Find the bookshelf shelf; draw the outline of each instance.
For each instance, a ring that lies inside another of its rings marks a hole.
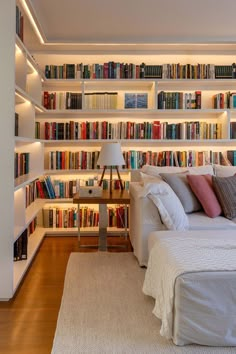
[[[15,136],[15,143],[18,145],[22,145],[34,143],[40,143],[44,142],[43,140],[39,139],[32,138],[28,137],[21,137],[17,136],[16,138]]]
[[[212,114],[222,113],[228,111],[228,109],[213,109],[208,109],[128,109],[106,110],[60,110],[45,110],[44,108],[44,113],[37,114],[37,119],[53,119],[58,118],[56,119],[64,118],[62,119],[73,117],[77,119],[85,118],[92,118],[103,119],[106,117],[112,118],[115,117],[124,117],[138,119],[143,119],[145,116],[149,118],[160,117],[164,115],[170,115],[172,112],[176,115],[187,115]],[[235,112],[236,110],[230,110],[231,112]]]
[[[78,230],[75,226],[74,228],[44,228],[45,232],[48,235],[46,236],[51,236],[55,235],[55,233],[59,236],[78,236]],[[80,228],[80,232],[81,236],[98,236],[98,231],[99,233],[98,227],[87,227],[83,228]],[[118,236],[122,234],[122,230],[124,229],[113,227],[108,227],[107,230],[108,234],[112,236]]]
[[[37,101],[20,87],[16,85],[15,88],[15,100],[16,104],[26,103],[24,102],[30,103],[41,112],[45,112],[47,110],[41,105],[40,101]]]
[[[56,198],[54,199],[44,199],[43,201],[44,205],[49,204],[60,203],[58,204],[69,203],[73,203],[73,199],[71,198]]]
[[[14,242],[19,238],[22,233],[29,225],[32,221],[42,209],[43,205],[44,205],[44,201],[39,199],[37,199],[27,207],[24,216],[23,214],[24,221],[21,226],[19,225],[14,227]],[[22,222],[21,221],[19,217],[18,222]],[[18,208],[18,205],[16,205],[16,208]],[[14,221],[17,222],[17,220]]]
[[[39,199],[38,198],[26,208],[25,217],[25,226],[28,227],[28,226],[31,222],[38,214],[42,209],[45,203],[45,200]]]
[[[94,90],[105,89],[112,90],[110,89],[122,90],[126,89],[130,90],[135,89],[143,89],[148,90],[152,89],[153,85],[156,80],[150,79],[45,79],[43,84],[43,88],[61,90],[67,87],[71,90],[75,88],[77,89]]]
[[[21,40],[17,34],[16,35],[15,39],[16,51],[18,52],[22,52],[25,56],[28,61],[28,72],[31,73],[34,71],[37,71],[40,76],[44,79],[45,79],[45,77],[44,73],[40,68],[38,64],[37,64],[31,54],[27,48]]]
[[[199,139],[182,139],[184,140],[178,139],[114,139],[119,142],[124,146],[143,146],[178,145],[194,144],[201,145],[209,145],[216,144],[216,145],[220,144],[231,145],[235,143],[234,139],[203,139],[205,140]],[[95,140],[89,139],[91,140],[59,140],[61,141],[53,140],[45,140],[45,146],[49,145],[58,146],[68,146],[76,144],[78,146],[87,146],[88,144],[91,146],[99,146],[103,143],[112,141],[111,139],[107,140]]]
[[[32,182],[36,179],[43,175],[43,169],[41,173],[30,173],[26,175],[21,176],[15,179],[15,186],[14,190],[16,191],[24,187],[31,182]]]
[[[166,89],[170,89],[172,90],[177,88],[178,89],[181,87],[182,90],[192,89],[193,90],[233,90],[235,89],[236,81],[235,79],[164,79],[158,81],[158,90]]]

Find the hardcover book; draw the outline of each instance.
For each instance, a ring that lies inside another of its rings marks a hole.
[[[148,94],[146,93],[125,93],[125,109],[146,109],[148,108]]]

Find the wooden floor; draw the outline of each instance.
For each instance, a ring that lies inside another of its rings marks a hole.
[[[63,290],[65,272],[68,259],[71,252],[76,252],[80,251],[87,252],[96,251],[96,249],[82,248],[78,249],[78,241],[76,237],[46,237],[43,242],[40,249],[22,283],[22,285],[13,299],[7,302],[0,302],[0,354],[49,354],[51,351],[59,308]],[[83,244],[93,244],[97,242],[97,238],[91,237],[83,237]],[[110,237],[107,244],[115,244],[124,242],[122,238],[116,237]],[[126,251],[122,248],[111,248],[110,250],[115,252],[120,251]],[[129,242],[126,250],[130,251],[132,250]]]

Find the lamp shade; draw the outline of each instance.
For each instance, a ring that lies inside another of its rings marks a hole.
[[[101,166],[118,166],[125,165],[125,163],[122,152],[120,144],[121,143],[115,142],[112,143],[106,143],[102,145],[100,153],[98,159],[97,164]]]

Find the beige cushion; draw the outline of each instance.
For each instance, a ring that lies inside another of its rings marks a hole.
[[[161,172],[162,173],[176,173],[185,172],[187,171],[192,174],[208,174],[213,175],[214,173],[213,166],[211,165],[200,166],[194,167],[183,167],[167,166],[159,167],[161,166],[144,165],[141,170],[141,172],[154,176],[159,176]]]
[[[236,174],[236,166],[226,166],[218,165],[214,165],[215,176],[220,177],[225,177],[234,176],[232,175]]]

